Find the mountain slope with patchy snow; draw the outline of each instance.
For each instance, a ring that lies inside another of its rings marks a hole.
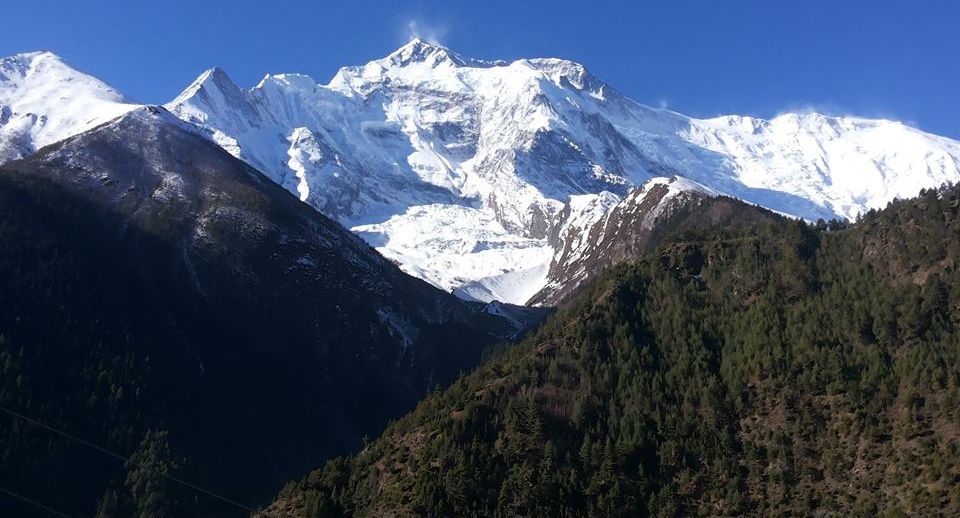
[[[622,263],[638,260],[666,240],[690,233],[703,232],[718,226],[748,234],[758,225],[779,217],[771,211],[724,196],[709,188],[680,177],[668,178],[654,178],[641,187],[633,190],[621,200],[602,195],[583,195],[574,197],[574,210],[555,238],[555,253],[541,289],[527,300],[530,305],[557,306],[571,298],[583,284],[601,272]]]

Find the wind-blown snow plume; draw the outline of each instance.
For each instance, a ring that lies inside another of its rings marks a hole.
[[[441,45],[441,41],[447,35],[447,31],[446,27],[426,23],[421,20],[411,19],[406,24],[406,38],[408,41],[418,39],[420,39],[434,45]]]

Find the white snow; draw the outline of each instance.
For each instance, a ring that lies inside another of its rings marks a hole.
[[[465,298],[480,300],[524,301],[535,293],[535,287],[543,281],[553,252],[544,239],[534,239],[518,236],[505,230],[490,211],[457,205],[434,204],[410,207],[404,214],[393,216],[383,223],[356,226],[351,229],[372,244],[386,257],[397,262],[403,270],[449,292],[454,291]]]
[[[0,59],[0,163],[26,156],[44,146],[84,131],[138,107],[115,90],[97,79],[74,69],[50,52],[33,52]]]
[[[898,197],[912,196],[922,188],[960,179],[960,144],[890,121],[829,117],[816,114],[785,114],[770,121],[738,116],[701,120],[632,102],[589,73],[582,65],[561,59],[523,59],[510,63],[466,59],[443,47],[414,40],[381,60],[339,70],[326,86],[302,75],[270,75],[243,95],[221,72],[219,82],[203,76],[168,107],[183,118],[205,127],[234,154],[254,164],[310,204],[352,228],[408,272],[465,298],[522,303],[542,286],[550,262],[557,253],[547,236],[577,234],[599,218],[630,189],[657,177],[671,177],[671,192],[691,189],[734,196],[786,214],[808,218],[850,217]],[[586,246],[581,235],[568,254]],[[203,89],[234,91],[202,95]]]

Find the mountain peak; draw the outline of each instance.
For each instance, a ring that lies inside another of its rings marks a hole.
[[[371,91],[387,77],[396,78],[402,76],[405,82],[421,82],[432,75],[426,69],[438,70],[443,74],[450,69],[467,68],[488,68],[507,65],[502,61],[489,61],[466,58],[439,44],[429,42],[417,37],[408,42],[385,57],[371,61],[362,66],[348,66],[340,69],[327,86],[344,94],[352,95],[358,92],[365,95]]]
[[[374,61],[382,66],[404,67],[415,63],[428,63],[432,68],[444,63],[457,67],[464,67],[487,68],[507,65],[507,63],[499,60],[491,61],[479,59],[467,58],[438,43],[430,42],[416,37],[381,60]]]
[[[595,96],[602,97],[615,93],[611,87],[588,71],[582,64],[570,60],[555,58],[530,58],[523,61],[531,67],[541,71],[558,84],[568,83],[576,89],[594,92]]]
[[[112,119],[133,108],[135,104],[113,88],[96,78],[74,68],[53,52],[40,51],[18,54],[0,59],[0,163],[23,157],[46,145],[78,133]]]
[[[0,81],[13,79],[13,77],[26,77],[30,72],[48,67],[64,68],[74,72],[74,69],[65,63],[63,59],[55,53],[48,51],[37,51],[17,54],[0,59]]]
[[[244,93],[220,67],[214,67],[206,70],[201,74],[171,102],[167,106],[176,111],[175,107],[184,105],[195,99],[201,99],[203,103],[226,102],[239,102],[243,100]],[[178,115],[184,115],[178,111]]]
[[[3,62],[16,61],[26,63],[30,63],[41,60],[52,60],[63,61],[63,59],[52,51],[41,50],[39,51],[34,51],[15,54],[2,59]]]
[[[416,37],[386,57],[383,61],[398,66],[406,66],[415,63],[426,63],[432,66],[436,66],[443,63],[447,63],[457,66],[462,66],[467,65],[468,61],[444,46],[428,42],[418,37]]]
[[[11,86],[5,94],[17,97],[52,99],[50,90],[62,90],[59,95],[74,98],[81,97],[85,94],[92,94],[112,101],[129,103],[130,101],[110,86],[98,79],[74,67],[58,55],[50,51],[33,51],[0,58],[0,85],[5,83]],[[13,102],[10,98],[6,102]]]
[[[218,66],[215,66],[204,71],[198,79],[204,81],[232,81],[223,69]]]
[[[192,84],[183,91],[178,98],[193,95],[202,89],[211,87],[221,91],[239,89],[236,85],[221,67],[213,67],[206,70],[197,77]]]

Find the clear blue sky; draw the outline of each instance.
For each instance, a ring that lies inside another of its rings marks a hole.
[[[574,59],[630,97],[647,104],[660,105],[695,116],[737,113],[769,117],[786,110],[812,108],[835,114],[854,114],[902,120],[932,132],[960,139],[960,0],[902,1],[736,1],[499,1],[363,1],[234,0],[229,2],[166,0],[90,0],[76,1],[17,0],[4,2],[0,55],[42,49],[55,51],[79,68],[97,76],[139,101],[156,103],[168,101],[205,69],[219,64],[243,87],[253,86],[265,73],[304,72],[325,83],[342,64],[360,64],[385,55],[409,39],[412,27],[423,36],[434,37],[457,52],[472,57],[510,60],[521,57],[551,56]]]

